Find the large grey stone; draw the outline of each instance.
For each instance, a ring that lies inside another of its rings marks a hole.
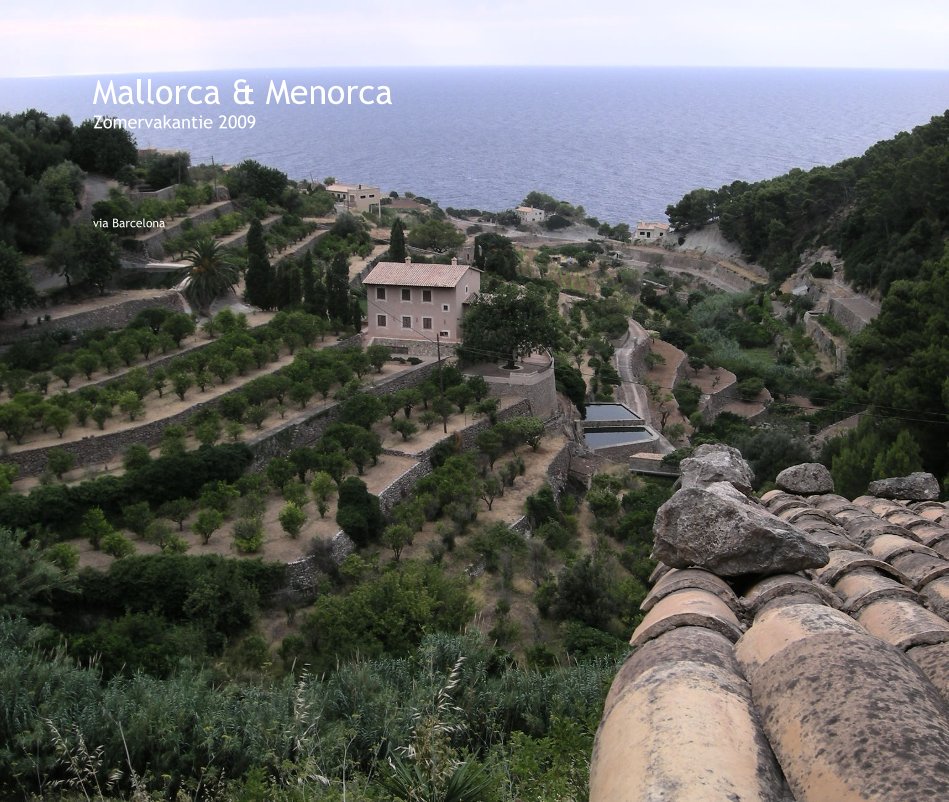
[[[834,492],[834,482],[829,470],[823,465],[819,463],[803,463],[788,468],[780,472],[776,478],[776,484],[779,489],[792,493],[804,495],[822,494]]]
[[[702,488],[717,482],[729,482],[744,493],[750,493],[754,475],[750,467],[737,449],[723,444],[704,444],[695,449],[693,455],[680,463],[681,487],[685,489],[697,487]]]
[[[765,575],[794,572],[825,565],[829,558],[829,549],[810,540],[804,532],[751,503],[743,503],[720,493],[700,488],[687,488],[679,491],[657,511],[654,528],[655,538],[652,557],[676,568],[695,566],[704,568],[720,576]]]
[[[916,472],[906,476],[879,480],[871,482],[869,486],[869,494],[881,498],[922,501],[938,499],[940,490],[938,481],[933,474],[924,472]]]

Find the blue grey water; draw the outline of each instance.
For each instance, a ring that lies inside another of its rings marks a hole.
[[[663,218],[664,209],[694,187],[716,188],[737,179],[752,181],[776,176],[796,167],[807,169],[861,154],[874,143],[921,124],[949,109],[949,72],[841,70],[649,68],[363,68],[359,69],[178,73],[151,76],[156,83],[220,85],[221,107],[110,107],[92,104],[96,77],[0,79],[0,111],[15,112],[33,107],[79,121],[101,112],[128,117],[185,116],[234,112],[256,114],[257,125],[251,130],[141,131],[135,135],[140,146],[189,149],[193,162],[232,163],[249,157],[285,171],[291,178],[320,180],[326,176],[429,196],[445,206],[509,209],[534,188],[584,206],[589,213],[613,222]],[[262,105],[267,82],[286,79],[292,84],[389,86],[392,105],[290,106]],[[241,76],[255,86],[256,106],[234,107],[229,87]],[[121,83],[139,76],[107,76]]]

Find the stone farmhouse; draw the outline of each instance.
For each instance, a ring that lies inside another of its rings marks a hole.
[[[634,239],[654,241],[660,241],[664,239],[670,230],[670,225],[660,222],[638,221],[635,230]]]
[[[368,326],[364,331],[365,338],[417,354],[435,353],[436,341],[453,347],[461,341],[461,322],[465,307],[480,293],[481,271],[469,265],[461,264],[454,257],[449,265],[412,263],[410,256],[405,262],[380,262],[362,279],[367,295],[367,310]]]
[[[547,216],[545,210],[527,206],[518,206],[515,210],[521,224],[538,223],[544,222]]]

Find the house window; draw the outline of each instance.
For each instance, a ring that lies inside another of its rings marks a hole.
[[[407,288],[401,288],[401,301],[411,301],[411,289]]]
[[[386,300],[386,287],[376,287],[376,300]]]
[[[410,329],[412,325],[412,320],[410,316],[402,316],[401,321],[401,325],[403,329]]]
[[[426,303],[432,303],[432,290],[422,289],[422,301]]]
[[[448,330],[443,330],[439,332],[439,337],[443,337],[447,338],[451,336]]]
[[[422,317],[422,326],[423,330],[430,330],[433,328],[432,323],[432,318],[428,317]]]
[[[387,323],[387,316],[384,314],[378,314],[377,317],[377,327],[386,327]]]
[[[448,312],[449,310],[449,305],[447,304],[443,304],[442,307],[443,312]]]

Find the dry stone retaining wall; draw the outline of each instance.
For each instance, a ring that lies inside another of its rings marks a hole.
[[[198,411],[206,407],[217,405],[222,398],[243,390],[243,385],[238,385],[207,401],[198,401],[178,413],[125,430],[90,435],[77,441],[55,443],[39,448],[15,452],[4,457],[4,461],[16,464],[19,469],[19,476],[31,476],[40,474],[47,465],[49,451],[55,447],[74,455],[76,467],[98,464],[105,464],[121,458],[121,454],[132,444],[141,443],[152,445],[158,442],[165,427],[174,424],[183,424]],[[281,431],[294,422],[291,418],[282,426],[261,434],[259,438],[248,443],[254,450],[256,444],[278,436]],[[331,348],[348,347],[359,343],[357,336],[326,347]],[[326,412],[324,407],[314,413],[311,409],[309,414],[317,417]]]
[[[412,456],[419,461],[377,494],[381,510],[387,517],[395,505],[409,494],[419,480],[432,472],[431,454],[439,444],[459,437],[463,451],[473,448],[477,434],[492,425],[487,418],[482,418],[459,432],[448,435],[424,451]],[[305,557],[287,564],[287,584],[285,591],[299,601],[310,601],[315,595],[316,587],[320,574],[313,557]],[[334,560],[339,564],[353,549],[353,545],[341,530],[332,539]],[[498,412],[498,420],[530,414],[530,406],[526,400]],[[404,452],[387,449],[384,453],[405,456]],[[526,518],[521,518],[513,525],[526,525]],[[258,469],[256,460],[252,469]],[[514,529],[521,532],[525,529]]]
[[[5,329],[0,334],[4,343],[33,339],[55,331],[83,332],[101,328],[117,329],[125,327],[137,314],[145,309],[158,307],[165,308],[175,312],[187,312],[186,306],[179,292],[172,290],[167,290],[146,298],[133,299],[96,309],[56,318],[42,324],[25,329]]]

